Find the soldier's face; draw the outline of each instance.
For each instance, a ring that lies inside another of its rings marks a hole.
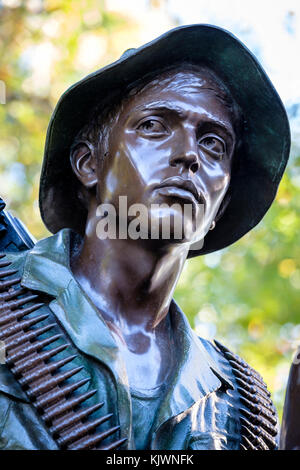
[[[136,203],[143,204],[148,210],[149,219],[163,219],[172,215],[177,217],[186,204],[192,208],[190,219],[183,241],[194,242],[209,230],[230,183],[231,165],[235,142],[231,111],[224,101],[218,86],[205,72],[172,72],[164,75],[162,80],[156,79],[144,90],[127,100],[116,123],[112,126],[108,143],[108,154],[103,165],[99,166],[98,202],[112,204],[118,209],[119,196],[126,196],[128,208]],[[167,206],[159,211],[152,205]]]

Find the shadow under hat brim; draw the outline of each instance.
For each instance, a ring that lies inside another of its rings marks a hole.
[[[283,105],[275,89],[261,66],[249,50],[229,32],[211,25],[189,25],[176,28],[138,49],[130,50],[117,61],[93,73],[71,86],[61,97],[52,115],[47,134],[40,186],[40,207],[42,218],[47,228],[53,233],[67,226],[79,233],[83,233],[86,220],[86,210],[79,203],[75,189],[76,181],[69,162],[70,147],[76,135],[85,124],[91,109],[103,101],[116,89],[125,90],[129,84],[150,73],[154,73],[174,64],[185,62],[208,65],[223,81],[242,110],[244,121],[243,142],[236,157],[237,165],[232,175],[230,185],[231,199],[222,217],[217,223],[215,228],[206,235],[203,247],[198,250],[190,250],[189,257],[209,253],[226,247],[239,239],[260,222],[274,200],[282,176],[288,160],[290,145],[290,132],[287,116]]]

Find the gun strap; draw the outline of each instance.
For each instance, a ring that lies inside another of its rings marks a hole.
[[[105,444],[105,439],[119,430],[119,425],[99,433],[98,426],[110,419],[112,414],[92,420],[87,419],[92,413],[101,407],[104,403],[98,403],[92,406],[82,406],[86,400],[96,393],[96,389],[79,395],[73,393],[91,379],[88,378],[70,383],[65,381],[80,371],[82,367],[73,368],[63,372],[57,372],[61,367],[74,359],[76,355],[69,355],[57,361],[47,361],[68,347],[68,343],[64,332],[57,322],[34,328],[31,327],[45,321],[48,315],[30,315],[29,319],[23,318],[36,311],[43,305],[41,296],[20,285],[21,278],[15,277],[16,271],[9,269],[10,262],[5,260],[5,254],[0,254],[0,340],[5,342],[6,363],[41,418],[46,428],[61,449],[74,450],[92,449],[107,450],[118,449],[127,439],[119,439],[109,444]],[[56,348],[51,345],[60,337],[67,341]],[[50,331],[55,325],[62,332],[56,335]],[[51,335],[42,340],[38,337],[47,331]],[[49,344],[50,348],[44,349]],[[81,408],[76,409],[79,404]]]
[[[242,359],[224,346],[215,340],[217,346],[229,362],[236,381],[241,406],[239,410],[240,414],[241,436],[241,442],[240,446],[241,450],[273,450],[277,448],[277,442],[275,438],[278,434],[278,422],[276,410],[272,402],[270,393],[267,388],[267,386],[260,375]]]

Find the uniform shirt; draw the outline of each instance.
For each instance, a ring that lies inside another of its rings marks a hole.
[[[160,406],[164,391],[164,384],[163,384],[154,388],[145,390],[143,389],[134,389],[130,386],[130,391],[132,403],[132,420],[134,424],[133,428],[135,447],[138,450],[148,449],[150,445],[152,426],[155,420],[155,418]]]
[[[72,232],[68,229],[63,229],[55,235],[40,241],[30,251],[7,254],[8,260],[12,261],[11,268],[17,269],[22,277],[21,285],[47,295],[50,302],[34,313],[42,314],[45,310],[58,323],[58,327],[63,329],[71,344],[68,350],[70,354],[78,352],[78,357],[70,364],[63,366],[62,371],[81,365],[85,368],[76,375],[77,380],[88,376],[91,380],[80,389],[80,393],[97,388],[97,393],[88,400],[87,405],[104,402],[103,407],[92,415],[92,419],[113,412],[111,420],[101,425],[101,431],[120,424],[119,438],[128,438],[122,449],[135,449],[137,438],[134,431],[141,429],[140,422],[142,416],[137,410],[143,398],[131,397],[125,363],[114,339],[98,310],[75,279],[70,268],[70,247]],[[238,449],[240,445],[239,395],[236,391],[235,379],[229,363],[214,344],[197,337],[180,308],[172,301],[169,312],[171,325],[178,354],[178,360],[153,416],[148,430],[146,442],[139,441],[136,446],[145,445],[150,449],[160,450],[203,449]],[[6,365],[0,365],[0,449],[58,449],[57,444]],[[65,351],[56,356],[55,361],[66,355]],[[107,438],[107,442],[116,440],[116,436]],[[66,341],[60,338],[54,346]],[[47,337],[47,332],[39,338]]]

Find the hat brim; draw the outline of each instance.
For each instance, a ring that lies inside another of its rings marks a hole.
[[[86,117],[94,106],[104,100],[115,89],[124,89],[134,81],[143,76],[180,62],[188,62],[209,66],[224,82],[243,112],[244,121],[243,141],[237,156],[238,165],[232,175],[230,184],[231,198],[222,218],[217,223],[215,229],[207,234],[201,249],[190,251],[189,257],[209,253],[226,247],[239,239],[260,222],[275,198],[279,183],[287,163],[290,149],[290,129],[285,109],[275,89],[260,64],[248,49],[235,37],[227,31],[212,25],[196,24],[176,28],[145,45],[123,56],[117,61],[93,73],[71,86],[61,97],[54,111],[49,124],[46,140],[40,187],[40,208],[42,218],[47,228],[53,233],[67,226],[82,234],[85,225],[86,213],[84,207],[78,207],[78,200],[74,190],[74,176],[69,161],[70,148],[76,135],[86,123]]]

